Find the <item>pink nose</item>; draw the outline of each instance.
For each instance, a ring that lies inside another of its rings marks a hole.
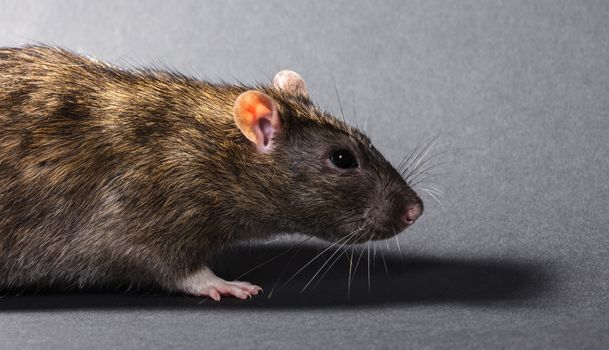
[[[403,216],[403,222],[407,225],[412,225],[421,214],[422,213],[422,209],[421,205],[417,204],[411,204],[413,205],[408,205],[405,210]]]

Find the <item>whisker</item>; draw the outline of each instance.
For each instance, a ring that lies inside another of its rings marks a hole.
[[[373,270],[377,269],[376,268],[376,262],[377,248],[377,244],[373,243],[371,243],[373,248],[373,265]]]
[[[441,155],[441,153],[436,153],[423,161],[421,164],[414,169],[405,177],[405,181],[409,182],[410,181],[414,181],[417,176],[430,170],[440,165],[443,165],[449,162],[441,161],[433,163],[430,162],[437,156]]]
[[[413,161],[414,162],[410,163],[407,169],[411,169],[410,173],[404,177],[407,179],[412,173],[412,172],[418,168],[421,162],[424,158],[433,148],[435,144],[438,140],[440,136],[439,135],[433,139]],[[414,164],[414,168],[410,168],[413,166]]]
[[[424,181],[429,177],[438,176],[438,174],[433,174],[429,172],[435,168],[437,168],[446,164],[445,162],[439,162],[441,163],[437,163],[433,164],[426,168],[422,172],[418,173],[412,178],[408,180],[409,186],[411,186],[411,188]]]
[[[381,196],[384,191],[385,193],[385,191],[390,183],[391,181],[389,177],[390,176],[386,176],[386,181],[384,186],[382,190],[379,194],[379,198]]]
[[[286,285],[301,272],[312,263],[321,256],[321,255],[341,242],[349,238],[351,236],[346,236],[336,241],[319,253],[303,266],[298,270],[285,282],[277,289],[279,289],[283,288]]]
[[[371,282],[370,284],[370,243],[369,245],[370,240],[370,238],[367,245],[367,266],[368,284],[368,293],[369,295],[371,290],[370,286]]]
[[[418,151],[421,146],[422,148],[423,143],[421,142],[420,142],[407,154],[404,156],[396,168],[396,169],[401,175],[406,169],[404,168],[406,165],[410,160]]]
[[[331,71],[331,75],[333,82],[333,84],[337,100],[339,104],[340,113],[343,121],[346,122],[340,97],[338,91],[336,82],[335,77],[333,71]]]
[[[427,147],[423,141],[421,141],[417,143],[417,144],[408,155],[404,157],[401,163],[401,166],[403,166],[407,164],[407,163],[411,163],[411,159],[416,159],[421,152],[422,152],[422,148],[423,148]],[[433,139],[427,143],[428,146],[433,140]],[[399,171],[400,173],[405,169],[403,169]],[[426,136],[422,138],[424,139]],[[399,169],[402,167],[398,168]]]
[[[410,177],[419,172],[422,172],[425,166],[433,160],[440,156],[447,154],[450,150],[451,149],[447,149],[445,150],[439,151],[435,153],[424,159],[421,159],[420,164],[419,164],[413,168],[409,169],[410,171],[407,177]]]
[[[427,185],[427,186],[435,191],[440,194],[442,195],[445,193],[442,190],[435,187],[431,185]]]
[[[434,179],[432,178],[443,175],[448,175],[448,173],[444,173],[442,174],[426,174],[426,176],[416,180],[416,181],[410,184],[409,186],[414,189],[423,184],[430,185],[435,185],[438,183],[432,180]]]
[[[365,249],[362,248],[360,252],[359,256],[356,262],[352,278],[354,278],[357,272],[358,267],[361,259],[365,250]]]
[[[313,237],[309,236],[298,243],[297,245],[290,248],[278,254],[262,263],[259,264],[248,270],[235,278],[235,280],[238,280],[244,276],[257,269],[269,263],[286,254],[300,246]]]
[[[433,194],[434,193],[427,190],[423,189],[422,190],[434,199],[440,206],[445,212],[446,210],[446,209],[439,199]]]
[[[348,299],[350,299],[350,292],[352,275],[353,259],[353,255],[355,248],[355,246],[354,245],[351,249],[351,254],[349,258],[349,263],[348,282]]]
[[[405,265],[404,264],[403,258],[404,258],[399,241],[399,240],[397,237],[397,235],[394,235],[395,241],[398,248],[399,253],[400,257],[400,260],[404,270],[404,274],[406,275],[407,274]],[[395,228],[394,231],[395,233]]]
[[[323,274],[319,277],[315,283],[311,288],[312,289],[313,289],[322,281],[325,276],[342,256],[344,254],[341,254],[337,255],[333,262],[326,268]],[[347,257],[348,259],[348,255],[347,252],[343,250],[343,252]]]
[[[292,262],[300,251],[304,246],[303,244],[301,247],[296,250],[296,251],[286,264],[284,268],[282,270],[277,280],[271,289],[268,295],[267,299],[271,298],[278,284]]]
[[[263,244],[265,244],[265,245],[270,243],[275,242],[281,239],[281,237],[277,237],[277,238],[264,242]]]
[[[421,155],[430,145],[432,143],[436,140],[434,139],[433,139],[424,146],[422,142],[418,144],[417,145],[410,154],[407,159],[402,165],[402,167],[400,167],[400,173],[403,177],[404,174],[411,166]]]
[[[381,253],[382,260],[384,268],[386,272],[386,275],[389,275],[389,273],[386,263],[385,256],[383,250],[384,249],[379,249]]]
[[[442,192],[440,192],[437,190],[427,188],[419,187],[421,190],[428,192],[433,193],[439,196],[440,198],[443,195]]]
[[[303,293],[306,289],[312,282],[315,278],[330,261],[340,250],[343,246],[349,242],[351,238],[353,238],[358,232],[359,231],[354,231],[354,232],[348,235],[348,239],[343,242],[335,251],[326,261],[317,271],[309,281],[302,289],[299,293]]]
[[[355,98],[355,96],[353,90],[353,86],[352,89],[352,95],[351,93],[352,99],[354,121],[357,123],[358,119],[356,111]],[[368,118],[366,114],[364,117],[364,121],[363,130],[365,133],[367,129],[367,122]]]

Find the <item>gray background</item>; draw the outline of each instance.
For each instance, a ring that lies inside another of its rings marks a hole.
[[[389,273],[372,260],[370,293],[367,289],[367,268],[360,268],[347,298],[347,270],[342,259],[315,288],[299,293],[320,264],[303,273],[269,299],[266,295],[244,303],[229,300],[218,305],[182,296],[163,296],[153,292],[122,295],[106,291],[8,296],[0,300],[0,348],[158,347],[207,348],[301,347],[488,348],[605,348],[609,345],[608,265],[609,145],[609,1],[426,1],[388,2],[340,1],[203,2],[199,1],[0,1],[0,45],[40,42],[64,46],[122,66],[164,65],[203,79],[266,83],[278,69],[291,68],[306,78],[313,98],[326,110],[340,113],[334,87],[338,89],[347,118],[363,126],[380,150],[394,163],[418,144],[440,138],[431,152],[439,162],[427,179],[444,191],[442,206],[423,193],[428,210],[411,230],[399,236],[401,255],[395,241],[376,245],[386,256]],[[225,254],[223,274],[229,278],[293,244],[285,240]],[[289,261],[278,259],[249,275],[250,280],[261,284],[269,291]],[[321,244],[302,250],[288,266],[290,274],[314,255]]]

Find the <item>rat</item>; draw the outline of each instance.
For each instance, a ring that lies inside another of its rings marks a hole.
[[[353,244],[392,237],[413,224],[423,211],[423,201],[361,131],[320,109],[312,101],[302,77],[293,71],[280,71],[269,84],[253,86],[202,81],[175,72],[144,68],[123,69],[65,49],[41,45],[0,48],[0,289],[68,287],[73,288],[120,285],[155,285],[170,291],[220,300],[223,295],[245,299],[261,292],[261,287],[242,281],[227,281],[215,275],[208,263],[212,254],[227,246],[280,234],[301,233],[332,242]]]

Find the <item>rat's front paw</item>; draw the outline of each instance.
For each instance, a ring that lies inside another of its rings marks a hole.
[[[253,295],[257,295],[263,289],[248,282],[236,281],[226,281],[218,277],[207,267],[203,267],[192,274],[177,282],[177,288],[181,291],[185,293],[197,296],[207,296],[217,301],[221,300],[221,296],[233,296],[241,299],[245,299],[249,298]]]
[[[202,290],[201,294],[210,297],[216,301],[220,300],[221,296],[233,296],[242,299],[251,298],[252,295],[257,295],[262,289],[261,287],[251,284],[248,282],[234,281],[230,282],[218,278],[218,280],[208,284],[208,286]]]

